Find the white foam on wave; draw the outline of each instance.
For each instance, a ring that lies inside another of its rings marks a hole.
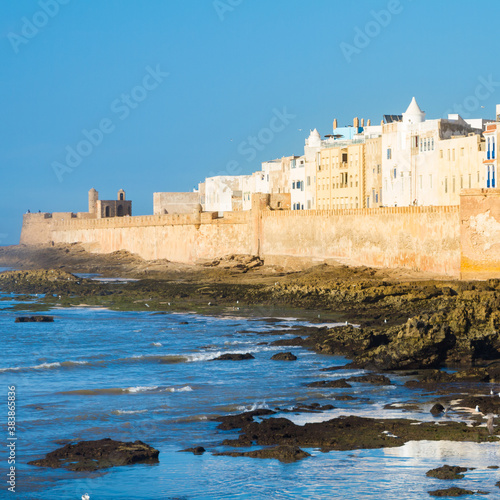
[[[250,405],[241,405],[236,408],[237,411],[245,411],[243,412],[254,411],[260,409],[269,409],[269,408],[268,404],[264,401],[260,402],[256,402]]]
[[[148,411],[149,410],[145,409],[143,410],[115,410],[111,412],[114,414],[119,415],[138,414],[144,413]]]
[[[154,342],[153,341],[152,346],[158,347],[162,347],[162,343],[158,342]]]
[[[164,390],[167,392],[189,392],[193,391],[192,387],[188,386],[181,387],[179,388],[171,387]]]
[[[209,361],[219,357],[220,356],[226,354],[248,354],[246,353],[254,354],[258,352],[275,351],[283,348],[279,346],[263,346],[255,347],[255,346],[248,349],[232,350],[218,350],[202,352],[197,353],[186,356],[188,362]]]
[[[34,366],[22,367],[9,367],[0,369],[0,372],[19,371],[26,371],[44,369],[48,369],[60,367],[62,365],[58,362],[53,362],[55,363],[43,363],[39,365]]]
[[[159,388],[157,387],[159,386],[138,386],[134,387],[130,387],[124,390],[130,393],[135,393],[153,391]]]

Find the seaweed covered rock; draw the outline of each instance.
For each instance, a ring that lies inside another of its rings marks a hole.
[[[424,315],[409,318],[404,326],[398,330],[390,343],[378,347],[358,356],[354,361],[357,366],[373,367],[386,370],[403,370],[425,368],[436,368],[442,365],[447,357],[448,351],[454,347],[456,339],[449,326],[444,324],[440,315]]]
[[[283,353],[278,353],[272,356],[270,360],[287,361],[293,361],[297,360],[297,356],[296,356],[290,352],[281,352]]]
[[[435,469],[429,470],[426,474],[426,476],[445,480],[453,480],[460,479],[464,478],[464,474],[468,469],[463,467],[455,466],[450,466],[445,464],[441,467]]]
[[[249,353],[242,354],[240,353],[226,353],[228,354],[223,354],[213,359],[212,361],[239,361],[244,360],[255,359],[253,355]]]
[[[57,468],[63,468],[75,471],[90,471],[117,466],[130,465],[136,463],[157,463],[158,459],[159,451],[144,443],[138,440],[134,442],[122,442],[113,440],[109,438],[93,441],[83,441],[73,444],[68,444],[54,451],[47,454],[45,458],[32,461],[28,464],[44,467]]]
[[[238,452],[232,451],[216,453],[215,455],[222,456],[243,457],[247,457],[265,459],[276,459],[284,463],[291,463],[302,459],[311,456],[310,454],[302,450],[296,446],[277,446],[275,447],[267,448],[246,452]]]

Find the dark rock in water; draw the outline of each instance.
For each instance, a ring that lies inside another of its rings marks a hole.
[[[241,429],[245,425],[254,421],[253,418],[256,416],[263,416],[275,414],[276,412],[272,410],[268,409],[257,409],[257,410],[245,412],[241,414],[235,415],[231,415],[218,418],[214,420],[221,422],[217,428],[223,430]]]
[[[253,355],[249,353],[242,354],[238,353],[237,354],[233,353],[227,353],[213,359],[212,361],[223,361],[232,360],[237,361],[242,360],[255,359]]]
[[[445,410],[444,406],[438,403],[431,408],[430,412],[433,416],[437,416],[444,412]]]
[[[179,451],[183,452],[189,452],[194,454],[195,455],[202,455],[206,450],[204,447],[200,446],[196,447],[190,448]]]
[[[321,413],[319,412],[335,409],[334,405],[329,404],[321,406],[319,403],[313,403],[308,405],[304,404],[300,404],[295,406],[291,409],[283,409],[279,411],[286,413],[294,413],[298,412],[305,413]]]
[[[348,388],[353,387],[346,381],[345,377],[341,379],[333,380],[325,380],[312,382],[308,384],[307,383],[307,387],[311,387],[332,388]]]
[[[436,497],[456,497],[460,496],[471,495],[475,493],[474,491],[464,489],[455,487],[439,490],[429,491],[429,495]],[[484,492],[480,492],[476,492],[480,494],[485,494]]]
[[[435,469],[429,470],[426,474],[426,476],[445,480],[451,480],[460,479],[464,478],[464,474],[461,474],[469,469],[463,467],[455,466],[450,466],[445,464],[441,467]]]
[[[351,401],[359,399],[350,395],[338,395],[340,396],[335,396],[334,399],[340,401]]]
[[[75,444],[68,444],[61,448],[47,454],[45,458],[29,462],[29,465],[34,465],[43,467],[60,468],[64,468],[75,471],[92,471],[115,466],[130,465],[136,463],[158,463],[158,459],[159,451],[144,443],[138,440],[134,442],[126,442],[116,441],[109,438],[93,441],[82,441]]]
[[[52,316],[51,316],[38,315],[34,316],[16,317],[15,321],[16,323],[29,322],[54,322],[54,317]]]
[[[179,325],[185,325],[190,324],[186,321],[181,321],[183,322],[179,322]]]
[[[460,422],[447,422],[437,426],[434,422],[420,422],[408,419],[375,419],[352,416],[347,417],[343,416],[326,421],[310,423],[303,425],[297,425],[285,418],[271,418],[265,419],[260,422],[251,422],[243,426],[238,439],[234,440],[224,440],[223,445],[242,447],[255,445],[268,446],[285,445],[312,448],[319,448],[323,451],[337,450],[372,449],[402,446],[405,442],[419,440],[430,440],[435,441],[444,440],[455,441],[488,442],[498,441],[497,437],[488,435],[487,429],[468,427],[466,423]]]
[[[306,340],[301,337],[294,337],[296,338],[288,339],[282,339],[272,342],[271,345],[276,346],[303,346]]]
[[[486,468],[491,469],[499,469],[500,467],[498,466],[489,466]]]
[[[358,376],[352,377],[348,379],[351,382],[355,382],[368,383],[376,385],[392,385],[392,384],[389,378],[383,375],[367,374],[368,375]]]
[[[276,446],[276,447],[247,452],[227,452],[215,453],[215,455],[222,456],[245,457],[268,459],[276,459],[284,463],[291,463],[302,459],[311,456],[310,454],[302,450],[296,446]]]
[[[271,359],[272,360],[288,361],[292,361],[297,360],[297,356],[296,356],[290,352],[281,352],[283,353],[278,353],[272,356]]]

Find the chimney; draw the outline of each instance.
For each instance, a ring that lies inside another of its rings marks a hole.
[[[357,117],[355,117],[353,121],[353,125],[355,128],[359,127],[359,118]]]
[[[365,121],[363,117],[361,120],[361,127],[362,127],[366,126],[364,125]]]
[[[338,124],[336,117],[333,121],[333,127],[334,131],[336,128],[337,130]]]
[[[371,125],[371,121],[369,118],[367,121],[367,127],[370,127]]]

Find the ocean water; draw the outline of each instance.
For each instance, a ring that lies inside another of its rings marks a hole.
[[[319,355],[301,348],[270,347],[269,342],[296,334],[273,335],[273,331],[304,323],[289,317],[274,323],[262,318],[214,317],[191,314],[157,314],[149,312],[116,312],[101,308],[78,307],[54,309],[55,323],[14,323],[15,317],[23,313],[8,310],[16,297],[3,295],[0,304],[0,385],[6,422],[8,386],[17,386],[16,497],[29,500],[79,499],[87,492],[91,499],[334,499],[408,499],[427,498],[427,491],[456,484],[466,488],[500,492],[495,484],[500,478],[500,473],[486,466],[499,465],[500,445],[439,442],[411,442],[400,448],[323,453],[310,448],[311,457],[293,464],[283,464],[275,460],[213,456],[212,451],[223,451],[222,439],[236,437],[238,433],[217,430],[213,417],[258,408],[290,408],[299,403],[333,404],[336,408],[325,413],[287,413],[282,415],[299,424],[347,415],[430,420],[431,399],[421,412],[383,409],[387,403],[422,401],[422,396],[402,386],[406,378],[391,376],[394,386],[380,387],[355,383],[351,389],[311,389],[306,383],[324,378],[340,378],[362,373],[359,369],[321,372],[320,368],[345,365],[345,358]],[[26,465],[60,446],[57,441],[100,439],[106,437],[128,441],[142,440],[160,450],[159,464],[118,467],[93,473],[72,472]],[[451,483],[425,477],[425,471],[445,463],[475,467],[464,480]],[[252,353],[256,360],[216,362],[210,360],[227,352]],[[270,361],[273,353],[291,350],[299,357],[295,362]],[[204,446],[208,451],[202,456],[178,452],[186,447]],[[359,398],[352,401],[335,401],[334,395],[349,394]],[[7,458],[0,454],[2,477],[6,478]],[[0,498],[9,498],[6,481],[2,480]],[[5,444],[8,432],[3,425]],[[449,418],[464,418],[452,413]]]

